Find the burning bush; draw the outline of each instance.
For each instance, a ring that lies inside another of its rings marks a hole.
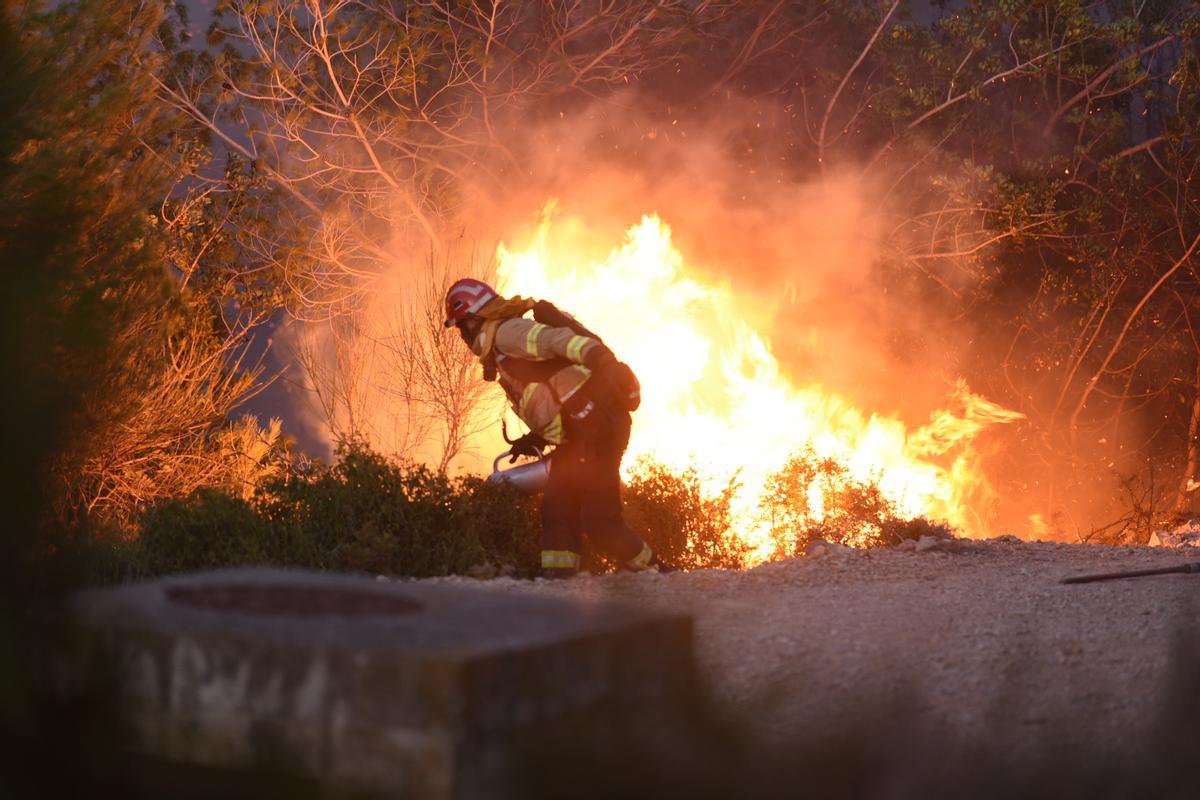
[[[674,473],[661,464],[643,461],[627,486],[624,497],[629,522],[668,563],[687,569],[709,567],[740,569],[746,566],[746,557],[750,548],[732,533],[731,503],[737,484],[732,480],[715,497],[704,492],[700,476],[694,468]]]
[[[885,497],[876,482],[855,480],[844,465],[831,458],[821,457],[809,448],[789,458],[783,468],[767,478],[762,507],[774,546],[774,559],[801,555],[813,540],[823,540],[860,547],[895,543],[902,538],[914,538],[900,533],[903,520],[896,504]]]

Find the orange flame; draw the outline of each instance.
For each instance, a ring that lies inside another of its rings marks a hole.
[[[668,226],[651,214],[627,231],[624,242],[605,258],[588,262],[568,240],[582,240],[581,230],[551,233],[550,208],[527,248],[517,253],[501,244],[497,252],[500,291],[550,299],[603,335],[607,344],[634,369],[642,383],[643,407],[637,412],[625,470],[634,470],[639,457],[648,457],[676,471],[695,466],[714,493],[736,475],[740,487],[734,501],[735,534],[752,546],[751,564],[767,559],[773,546],[759,510],[766,479],[805,446],[844,465],[853,480],[874,482],[903,513],[948,522],[969,535],[986,534],[983,519],[970,504],[988,490],[970,442],[987,425],[1016,420],[1022,417],[972,394],[962,382],[952,391],[951,410],[936,411],[927,425],[911,431],[898,419],[863,412],[841,396],[814,386],[796,386],[783,372],[765,337],[744,314],[731,288],[708,284],[689,274]],[[823,499],[814,485],[809,508],[819,519]]]

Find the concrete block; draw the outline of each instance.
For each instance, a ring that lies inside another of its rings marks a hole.
[[[168,763],[237,771],[268,769],[311,781],[324,793],[431,798],[504,797],[520,742],[552,734],[556,726],[669,709],[687,698],[694,685],[690,618],[602,602],[507,594],[469,586],[419,582],[379,582],[365,577],[271,569],[238,569],[183,576],[80,593],[71,608],[92,642],[73,666],[85,672],[96,659],[114,659],[121,679],[121,705],[136,733],[137,751]]]

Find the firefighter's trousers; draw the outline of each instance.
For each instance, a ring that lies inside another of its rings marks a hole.
[[[587,535],[589,542],[611,560],[634,569],[645,566],[652,554],[641,538],[624,520],[621,499],[620,462],[629,441],[631,420],[629,412],[596,408],[585,420],[568,426],[566,441],[555,450],[541,508],[542,528],[542,565],[544,569],[571,572],[578,568],[583,533]]]

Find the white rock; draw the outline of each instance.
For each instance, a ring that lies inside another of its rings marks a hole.
[[[1193,519],[1169,531],[1156,531],[1152,533],[1149,542],[1149,546],[1180,547],[1200,547],[1200,519]]]
[[[813,540],[808,543],[805,548],[805,556],[809,558],[820,558],[826,555],[830,552],[830,543],[823,540]]]
[[[921,552],[933,550],[939,547],[941,543],[940,540],[928,535],[923,535],[915,543],[914,548],[916,552]]]

